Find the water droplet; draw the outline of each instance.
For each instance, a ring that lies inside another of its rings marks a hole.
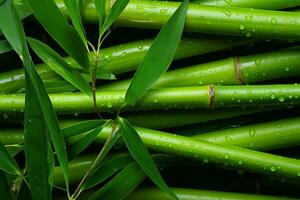
[[[198,82],[199,85],[203,85],[203,82],[201,81]]]
[[[227,153],[226,152],[224,158],[227,159],[229,159],[229,154]]]
[[[2,113],[3,120],[4,119],[8,119],[8,114],[6,113]]]
[[[110,101],[107,105],[108,108],[112,108],[113,106],[113,105]]]
[[[232,138],[229,136],[225,136],[225,141],[230,142],[232,141]]]
[[[231,15],[231,12],[226,10],[225,12],[224,10],[224,14],[228,17],[232,16]]]
[[[245,27],[242,23],[239,28],[241,29],[239,30],[244,30],[245,28]]]
[[[254,137],[256,133],[256,131],[254,130],[250,130],[249,132],[249,136],[252,137]]]
[[[271,96],[271,99],[275,99],[275,95],[273,93]]]
[[[254,16],[246,16],[245,19],[247,22],[251,22],[253,17]]]
[[[224,0],[227,4],[231,4],[232,2],[232,0]]]
[[[285,71],[288,72],[290,71],[290,68],[289,67],[285,67]]]
[[[299,173],[298,171],[297,176],[300,177],[300,172]]]
[[[167,11],[167,9],[161,9],[160,12],[162,14],[166,13]]]
[[[251,37],[251,33],[249,32],[247,32],[246,35],[246,37],[249,37],[247,38]]]
[[[238,163],[240,165],[244,164],[243,163],[242,160],[239,160]]]
[[[270,169],[271,172],[275,172],[276,171],[276,167],[272,166]]]
[[[158,101],[158,99],[156,98],[154,98],[154,103],[157,103]]]
[[[77,113],[76,111],[74,114],[75,117],[78,117],[79,115],[78,111]]]
[[[281,102],[284,102],[285,100],[286,99],[282,96],[277,99]]]
[[[206,158],[204,158],[203,161],[204,163],[208,163],[210,161]]]
[[[277,19],[275,18],[271,18],[271,22],[273,25],[277,24]]]

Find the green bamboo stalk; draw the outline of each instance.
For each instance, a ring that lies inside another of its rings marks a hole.
[[[99,63],[114,74],[119,74],[131,71],[136,69],[142,60],[145,54],[149,48],[151,44],[152,40],[148,39],[146,40],[137,41],[124,44],[101,49],[100,54]],[[233,39],[226,39],[224,40],[211,38],[195,39],[190,39],[186,38],[181,40],[174,59],[176,60],[193,56],[207,53],[221,50],[244,44],[249,42]],[[19,90],[24,88],[24,69],[17,69],[1,73],[0,74],[0,93],[7,93],[19,91]],[[36,69],[43,80],[57,80],[61,79],[57,74],[44,64],[40,64],[36,66]],[[76,66],[75,62],[71,57],[66,57],[65,60],[73,66]],[[91,63],[93,65],[95,58],[93,53],[90,57]]]
[[[202,140],[208,141],[214,143],[227,145],[232,146],[238,146],[250,149],[253,149],[262,151],[266,151],[300,145],[299,129],[300,131],[300,118],[292,118],[290,119],[286,119],[264,123],[245,126],[223,130],[215,131],[203,134],[194,135],[192,138]]]
[[[210,200],[214,199],[223,200],[284,200],[284,199],[288,200],[292,200],[292,199],[296,200],[296,198],[290,198],[279,196],[272,196],[253,194],[238,193],[228,192],[222,192],[209,190],[205,190],[180,188],[171,188],[173,192],[177,195],[180,200],[189,200],[193,199],[204,200]],[[167,195],[158,189],[156,188],[141,188],[134,191],[128,195],[125,199],[126,200],[141,200],[139,199],[148,200],[172,200]]]
[[[300,160],[279,156],[237,147],[215,144],[205,141],[196,140],[190,137],[181,136],[152,130],[149,129],[148,133],[144,133],[140,135],[145,145],[150,149],[158,152],[190,159],[200,162],[204,164],[209,163],[222,167],[229,167],[232,169],[240,169],[266,175],[270,175],[276,177],[286,178],[289,180],[299,181],[300,177]],[[102,132],[98,136],[99,141],[104,140],[109,136]],[[139,129],[138,129],[139,135],[140,133]]]
[[[299,68],[300,62],[300,47],[294,47],[260,54],[238,57],[238,56],[221,60],[173,70],[166,72],[155,84],[152,88],[190,86],[213,84],[231,85],[242,84],[248,84],[286,77],[300,77],[300,72]],[[131,79],[127,80],[118,81],[107,85],[102,86],[97,90],[119,90],[128,89]]]
[[[299,132],[300,122],[300,118],[289,118],[291,119],[286,119],[252,125],[244,126],[237,128],[232,128],[218,131],[214,131],[193,136],[191,136],[192,138],[206,141],[218,144],[233,146],[237,146],[250,149],[262,151],[267,151],[299,145],[300,143]],[[23,129],[0,129],[0,140],[4,145],[22,144],[24,140],[23,133]],[[142,138],[148,138],[152,135],[158,139],[157,132],[153,132],[151,129],[143,128],[137,128],[139,133]],[[104,142],[111,132],[110,126],[109,128],[104,128],[100,135],[97,138],[96,142],[100,143]],[[61,125],[64,127],[79,121],[63,121]],[[80,139],[83,135],[80,136],[71,138],[69,140],[70,144]]]
[[[261,106],[274,106],[276,107],[286,105],[298,105],[300,102],[300,85],[296,84],[285,84],[281,85],[254,85],[232,86],[216,86],[212,85],[204,86],[184,87],[155,89],[150,91],[139,101],[134,105],[129,105],[124,108],[124,110],[132,110],[175,109],[215,108],[232,107]],[[92,99],[87,95],[77,92],[79,93],[71,93],[49,94],[50,98],[55,109],[58,114],[70,113],[77,114],[94,112],[94,107]],[[119,91],[100,91],[96,93],[97,103],[98,109],[103,112],[111,112],[116,111],[123,105],[125,93],[127,91],[121,90]],[[4,95],[0,95],[0,113],[6,113],[23,112],[24,108],[24,95]]]
[[[298,131],[300,118],[295,118],[268,123],[265,123],[265,132],[261,131],[257,129],[256,135],[253,137],[249,135],[249,129],[247,132],[242,130],[240,134],[236,134],[235,129],[229,129],[233,131],[223,130],[223,137],[220,133],[217,135],[208,133],[202,135],[203,142],[195,140],[193,137],[184,137],[144,128],[136,128],[139,134],[148,147],[156,151],[192,158],[205,163],[210,162],[214,163],[217,162],[223,163],[224,165],[236,167],[245,169],[243,165],[247,165],[246,168],[260,168],[261,173],[268,171],[272,174],[276,174],[278,169],[282,170],[282,162],[286,161],[288,166],[284,167],[284,169],[289,168],[290,172],[300,171],[298,160],[289,159],[249,150],[240,148],[230,147],[228,145],[238,145],[242,147],[246,147],[257,150],[265,149],[265,144],[270,151],[279,147],[295,145],[295,140],[299,142]],[[70,165],[70,170],[77,173],[69,173],[72,175],[71,179],[75,182],[79,180],[92,161],[91,157],[81,160],[74,160]],[[18,129],[8,132],[1,131],[0,137],[0,141],[6,144],[7,140],[13,143],[12,140],[14,139],[16,143],[22,143],[23,139],[23,130]],[[96,142],[104,143],[111,132],[111,127],[106,127],[97,137]],[[54,173],[54,179],[58,185],[61,176],[59,169],[55,169],[58,171]],[[85,135],[84,134],[67,139],[69,143],[76,141]],[[268,138],[268,144],[262,142],[261,140]],[[276,131],[280,129],[280,136],[276,135]],[[227,146],[222,146],[210,143],[213,142]],[[263,123],[256,127],[263,127]],[[293,166],[294,161],[298,163]],[[253,143],[253,145],[249,145],[249,143]],[[264,159],[268,160],[265,163]],[[273,124],[276,126],[272,128]],[[10,136],[12,139],[8,139]],[[300,179],[300,174],[298,175]]]
[[[298,39],[298,34],[300,27],[299,23],[300,19],[300,14],[296,12],[274,11],[262,10],[246,8],[238,8],[232,7],[228,8],[208,6],[203,6],[196,4],[190,3],[186,20],[185,29],[186,31],[210,33],[217,34],[238,36],[253,37],[292,39]],[[131,1],[118,19],[116,25],[121,26],[141,28],[152,28],[159,29],[169,18],[180,4],[179,2],[153,1]],[[87,4],[83,11],[83,18],[86,22],[93,23],[97,23],[97,14],[93,4]]]
[[[271,0],[202,0],[196,1],[201,5],[219,6],[222,7],[240,7],[251,8],[269,10],[280,10],[288,8],[292,8],[295,7],[300,6],[300,2],[299,1],[291,0],[272,0],[272,2],[269,1]]]

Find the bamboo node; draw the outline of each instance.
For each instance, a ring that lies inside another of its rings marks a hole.
[[[208,91],[209,96],[209,100],[208,104],[209,108],[213,109],[212,108],[214,107],[215,103],[215,89],[214,85],[209,85],[209,93]]]
[[[235,69],[236,73],[236,77],[239,83],[242,84],[244,83],[242,73],[241,65],[240,61],[240,57],[236,56],[234,58]]]

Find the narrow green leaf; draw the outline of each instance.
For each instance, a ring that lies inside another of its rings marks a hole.
[[[129,2],[129,0],[116,0],[111,9],[110,10],[109,14],[105,17],[105,21],[103,23],[102,29],[100,30],[101,35],[103,35],[105,31],[109,30],[108,29],[114,22],[117,18],[122,12],[126,7]]]
[[[18,193],[17,200],[32,200],[30,188],[29,190],[28,186],[23,182],[25,181],[22,181],[19,192]]]
[[[93,0],[93,2],[95,5],[97,12],[99,24],[99,32],[101,32],[103,23],[106,16],[106,0]]]
[[[97,157],[95,162],[95,166],[99,166],[100,164],[112,148],[116,142],[120,139],[121,135],[121,133],[119,129],[118,130],[114,130],[112,134],[108,138],[105,143],[100,153]],[[87,179],[88,182],[89,178],[93,176],[97,168],[93,170],[92,171]],[[82,185],[80,189],[82,190]]]
[[[12,50],[11,46],[9,44],[6,40],[1,40],[0,43],[0,54],[6,53]]]
[[[161,176],[154,162],[151,157],[151,156],[134,127],[125,119],[119,117],[118,119],[120,124],[120,129],[122,133],[125,143],[129,151],[144,171],[155,184],[163,191],[167,193],[172,197],[177,200],[177,197],[168,187]]]
[[[146,177],[146,175],[137,162],[134,162],[130,164],[118,174],[110,181],[102,187],[89,198],[88,200],[108,199],[111,200],[120,200],[124,198],[138,186]]]
[[[5,146],[0,142],[0,169],[6,172],[11,174],[20,175],[21,173],[21,172],[16,161],[14,159],[9,153]]]
[[[101,183],[106,180],[112,176],[120,170],[124,168],[128,165],[134,161],[131,155],[127,153],[121,153],[123,154],[119,154],[115,155],[107,160],[103,162],[103,164],[98,167],[95,171],[92,177],[91,177],[83,184],[82,189],[84,190],[89,189]]]
[[[70,55],[84,68],[89,69],[89,64],[88,53],[83,41],[82,40],[79,35],[74,29],[67,21],[56,5],[53,0],[27,0],[34,14],[37,19],[47,31],[57,42],[66,52]]]
[[[31,83],[26,77],[25,82],[26,91],[25,102],[25,134],[24,132],[25,151],[26,165],[28,177],[29,182],[32,188],[31,189],[33,199],[51,199],[51,187],[48,181],[49,176],[50,172],[50,166],[48,166],[48,162],[47,158],[48,154],[48,147],[49,143],[47,138],[48,132],[47,126],[46,126],[38,99],[35,94]],[[26,73],[25,76],[29,76]]]
[[[41,79],[35,69],[30,57],[29,52],[27,45],[24,31],[19,17],[17,14],[15,9],[12,4],[12,0],[7,0],[4,4],[0,6],[0,28],[8,41],[13,48],[19,55],[23,62],[25,70],[25,77],[27,83],[26,85],[30,88],[25,92],[28,92],[31,88],[35,96],[26,99],[29,101],[33,100],[36,103],[38,103],[42,112],[42,116],[41,116],[46,123],[50,134],[52,143],[54,147],[58,160],[62,168],[68,191],[69,186],[69,182],[68,161],[67,154],[65,146],[64,139],[59,126],[57,117],[45,88]]]
[[[17,154],[23,150],[24,150],[24,146],[23,145],[19,145],[18,144],[14,145],[7,145],[6,148],[11,156],[13,157],[17,155]]]
[[[71,160],[73,160],[75,158],[83,151],[95,140],[98,135],[106,125],[109,121],[105,120],[107,122],[102,125],[87,133],[84,137],[68,146],[69,158]]]
[[[37,55],[54,71],[70,83],[75,87],[90,96],[92,96],[92,92],[91,88],[89,84],[76,69],[72,67],[57,53],[48,46],[45,44],[35,39],[31,38],[27,38],[28,43]]]
[[[48,94],[51,93],[58,93],[73,92],[77,90],[77,88],[76,88],[68,82],[64,80],[43,80],[45,86],[47,90]]]
[[[21,19],[23,19],[31,15],[32,13],[32,11],[27,1],[21,0],[13,0],[14,5],[17,11],[17,12]]]
[[[89,120],[87,121],[82,121],[78,123],[68,126],[62,129],[62,133],[64,136],[65,137],[69,137],[81,134],[94,129],[98,127],[103,126],[106,122],[106,120]]]
[[[0,189],[1,199],[8,200],[12,199],[12,195],[11,194],[9,185],[4,172],[0,170]]]
[[[87,46],[87,41],[85,31],[82,22],[80,7],[81,1],[79,0],[64,0],[64,3],[67,8],[69,15],[72,21],[74,27],[77,31],[79,34],[81,38],[85,43]]]
[[[166,72],[172,61],[174,57],[183,31],[188,5],[189,0],[184,0],[168,21],[162,28],[150,47],[144,58],[144,59],[135,74],[127,91],[125,98],[125,104],[129,105],[133,104],[143,96],[162,75]],[[155,66],[155,68],[152,67]]]
[[[111,73],[111,72],[106,69],[102,68],[98,69],[97,68],[97,72],[96,75],[97,79],[108,80],[116,80],[116,79],[115,75]]]

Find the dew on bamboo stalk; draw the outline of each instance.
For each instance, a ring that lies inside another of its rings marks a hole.
[[[277,23],[277,19],[275,18],[271,18],[271,23],[274,25],[278,24]]]
[[[278,98],[279,102],[284,102],[285,100],[286,99],[282,96]]]
[[[231,17],[231,12],[227,10],[225,10],[224,13],[227,17]]]
[[[272,166],[270,169],[271,172],[276,172],[277,168],[276,170],[276,167]]]
[[[240,30],[244,30],[245,29],[245,25],[242,24],[239,26]]]

